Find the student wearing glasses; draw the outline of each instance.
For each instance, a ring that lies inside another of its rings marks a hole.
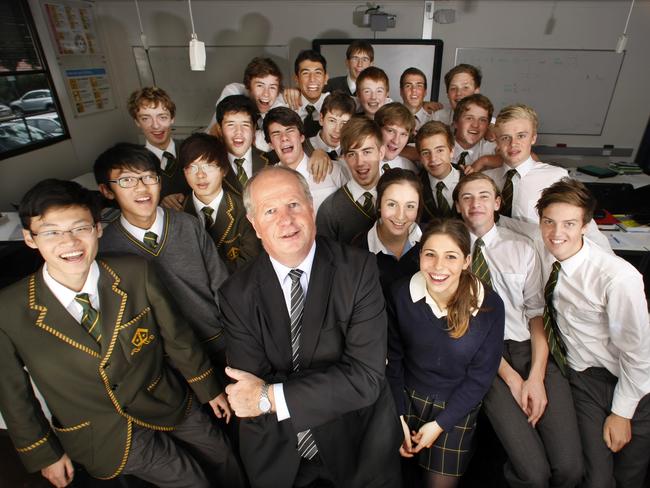
[[[374,50],[371,44],[364,40],[354,40],[348,47],[346,51],[346,59],[345,63],[348,70],[348,75],[330,78],[324,89],[325,92],[341,91],[346,94],[351,96],[355,96],[357,87],[356,80],[360,73],[365,69],[373,64],[374,58]]]
[[[107,199],[115,200],[121,211],[121,217],[106,227],[99,249],[100,254],[135,254],[152,262],[163,283],[170,291],[183,315],[205,347],[215,366],[221,372],[225,366],[225,344],[217,295],[217,290],[229,274],[219,256],[214,243],[199,220],[183,212],[173,211],[159,207],[160,191],[159,167],[153,154],[140,146],[120,142],[100,155],[94,165],[95,177],[101,192]],[[227,421],[230,416],[230,409],[223,394],[220,405]]]
[[[219,138],[203,133],[195,133],[186,139],[182,144],[179,151],[179,160],[187,181],[192,190],[185,198],[184,208],[185,212],[198,218],[203,224],[206,230],[215,243],[219,254],[230,274],[257,255],[261,249],[261,245],[252,227],[247,219],[242,200],[222,187],[224,179],[230,170],[230,166],[225,145]]]

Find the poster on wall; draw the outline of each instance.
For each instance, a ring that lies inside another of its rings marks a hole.
[[[93,4],[87,1],[73,0],[40,0],[57,59],[75,115],[82,116],[116,108],[107,63],[96,28]]]

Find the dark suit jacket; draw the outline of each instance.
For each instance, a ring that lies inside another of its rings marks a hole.
[[[261,250],[261,244],[252,226],[246,217],[246,212],[241,199],[235,197],[225,190],[213,224],[207,231],[215,243],[219,256],[225,264],[230,274],[258,255]],[[191,192],[184,199],[184,211],[190,215],[197,216]]]
[[[184,172],[177,159],[174,165],[165,167],[165,170],[161,170],[161,199],[170,194],[185,193],[190,190],[190,188],[185,178]],[[174,141],[177,153],[183,140],[174,139]]]
[[[343,245],[317,236],[316,250],[305,303],[301,337],[300,372],[294,374],[292,367],[289,318],[281,288],[268,255],[264,252],[249,266],[230,277],[220,290],[227,333],[229,365],[250,372],[270,383],[282,382],[286,401],[291,417],[281,422],[272,414],[242,420],[240,424],[240,452],[253,487],[291,487],[301,462],[295,445],[297,432],[310,428],[316,441],[321,459],[340,487],[400,486],[399,449],[402,436],[400,426],[384,377],[387,351],[387,324],[374,256],[366,251]]]
[[[237,173],[230,168],[224,179],[224,185],[226,189],[241,198],[243,189],[237,177]],[[255,174],[264,167],[270,164],[267,154],[253,146],[252,147],[252,172]]]
[[[98,261],[100,272],[98,285],[103,339],[100,346],[65,309],[43,281],[42,269],[0,292],[0,304],[7,320],[0,323],[0,407],[11,437],[22,461],[29,471],[37,471],[57,461],[65,453],[84,466],[93,476],[107,478],[118,475],[124,467],[130,448],[133,425],[168,432],[184,419],[192,400],[188,382],[202,403],[212,399],[220,390],[210,363],[191,330],[173,305],[173,300],[147,263],[140,258],[126,256]],[[25,367],[46,400],[55,420],[52,430],[34,394]],[[170,367],[164,355],[168,355],[185,379]]]
[[[423,211],[419,222],[420,226],[423,230],[426,228],[425,224],[429,222],[434,218],[458,218],[459,214],[456,210],[454,205],[450,205],[450,211],[446,213],[442,212],[439,208],[428,176],[428,172],[424,169],[422,169],[419,175],[423,188]],[[452,169],[452,171],[459,171],[456,169]]]
[[[329,79],[328,83],[324,86],[324,92],[332,92],[337,90],[354,97],[354,93],[351,92],[347,83],[347,75],[343,76],[335,77]]]

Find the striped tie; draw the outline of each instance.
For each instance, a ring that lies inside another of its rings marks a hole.
[[[566,360],[566,348],[564,343],[555,318],[555,310],[553,304],[553,292],[558,280],[559,273],[561,266],[557,260],[553,265],[553,269],[545,286],[544,293],[546,303],[543,314],[543,320],[544,328],[549,346],[549,350],[551,354],[562,373],[566,376],[567,361]]]
[[[373,198],[371,193],[369,192],[364,192],[362,196],[364,199],[361,206],[363,211],[369,216],[372,217],[376,216],[375,215],[375,211],[373,203]]]
[[[143,242],[147,248],[151,250],[151,251],[155,251],[156,250],[158,246],[158,241],[157,243],[158,235],[155,233],[150,231],[146,231],[144,235]]]
[[[209,206],[204,206],[201,210],[204,216],[205,229],[207,230],[213,225],[214,221],[213,217],[212,216],[214,212],[213,208]]]
[[[80,323],[93,338],[100,344],[101,334],[100,315],[98,311],[92,307],[88,293],[80,293],[75,296],[75,301],[80,304],[83,310],[82,318]]]
[[[390,170],[391,168],[389,164],[388,163],[384,163],[382,166],[382,169],[383,173],[384,173]]]
[[[481,238],[478,238],[475,243],[473,256],[472,257],[472,271],[480,280],[491,288],[493,288],[489,267],[482,251],[482,247],[485,245]]]
[[[163,171],[167,174],[173,174],[174,171],[176,166],[176,157],[171,153],[166,151],[163,153],[163,157],[165,157],[166,161],[166,165],[164,170]]]
[[[300,278],[303,273],[301,269],[292,269],[289,273],[291,280],[291,304],[290,319],[291,333],[290,333],[292,353],[292,363],[293,371],[296,372],[300,370],[299,358],[300,340],[305,297],[304,292],[300,283]],[[311,460],[318,452],[318,450],[310,429],[297,433],[297,449],[301,457]]]
[[[445,198],[443,194],[443,190],[445,186],[444,182],[440,181],[436,184],[436,202],[438,207],[439,213],[441,217],[446,217],[451,215],[451,210],[446,198]]]
[[[245,160],[244,158],[236,158],[234,161],[237,167],[237,178],[243,188],[244,184],[245,185],[248,180],[247,174],[246,173],[243,167]]]
[[[516,169],[510,169],[506,174],[506,180],[503,187],[501,194],[502,201],[501,214],[508,217],[511,217],[512,209],[514,188],[513,179],[514,175],[517,173]]]
[[[461,152],[460,156],[456,164],[457,165],[457,169],[461,169],[465,166],[465,162],[466,158],[468,155],[469,154],[468,151],[464,151],[462,152]]]

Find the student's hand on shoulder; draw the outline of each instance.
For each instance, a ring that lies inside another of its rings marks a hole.
[[[534,428],[544,412],[548,402],[543,380],[543,379],[534,378],[529,376],[529,378],[523,382],[521,394],[521,407],[528,416],[528,421]]]
[[[629,443],[632,437],[631,426],[631,420],[620,416],[612,412],[605,420],[603,428],[603,439],[609,449],[615,453],[620,451],[625,445]]]
[[[183,203],[186,197],[181,193],[177,193],[175,194],[171,194],[164,197],[161,201],[161,206],[171,209],[179,211],[183,211]]]
[[[62,457],[56,462],[42,469],[41,470],[41,474],[53,485],[58,488],[62,488],[68,485],[73,480],[74,474],[74,468],[70,459],[67,454],[64,453]]]
[[[435,112],[444,108],[442,104],[438,102],[432,101],[425,101],[423,104],[423,109],[424,107],[425,111],[431,114]]]
[[[325,179],[327,175],[331,173],[333,169],[333,163],[325,151],[316,148],[309,159],[309,170],[313,177],[315,183],[320,183]]]
[[[209,401],[209,403],[216,417],[220,419],[224,418],[227,424],[231,420],[232,411],[225,392],[223,392],[213,399]]]
[[[293,110],[298,110],[301,106],[301,95],[300,91],[296,88],[285,88],[283,95],[286,104]]]
[[[399,448],[399,452],[401,456],[406,458],[410,458],[414,456],[413,451],[413,446],[411,440],[411,436],[417,435],[415,431],[410,432],[403,415],[400,416],[400,420],[403,432],[404,438],[403,442]]]
[[[493,142],[496,140],[496,134],[494,128],[494,124],[490,123],[485,134],[484,138],[486,141]]]

